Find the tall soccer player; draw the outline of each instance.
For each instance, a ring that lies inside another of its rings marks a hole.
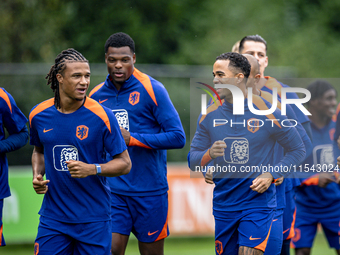
[[[315,175],[303,181],[300,187],[297,188],[296,197],[296,211],[295,236],[292,241],[296,251],[296,255],[310,255],[314,238],[317,230],[318,222],[322,226],[330,247],[335,249],[338,255],[340,252],[340,245],[339,241],[340,237],[340,187],[336,181],[335,170],[333,171],[335,160],[333,156],[333,138],[335,130],[335,120],[331,118],[335,115],[337,93],[334,87],[326,81],[322,80],[317,80],[310,84],[307,88],[311,93],[311,99],[308,104],[308,109],[312,114],[310,117],[312,126],[313,144],[313,153],[303,162],[302,166],[311,170]]]
[[[258,90],[266,91],[272,94],[273,88],[277,88],[278,97],[281,101],[281,88],[288,86],[276,80],[275,78],[263,75],[268,64],[267,47],[267,43],[260,35],[249,35],[241,39],[239,46],[239,52],[242,54],[249,54],[254,56],[258,61],[260,65],[260,80],[257,84]],[[284,208],[283,221],[283,236],[282,255],[288,255],[290,252],[290,243],[291,239],[294,234],[294,222],[295,206],[293,198],[296,186],[300,185],[300,182],[298,178],[289,178],[285,183],[285,191],[286,207]],[[311,140],[312,137],[311,132],[310,121],[307,116],[303,114],[301,110],[294,105],[291,105],[296,117],[296,119],[303,127]],[[287,98],[294,99],[298,99],[297,93],[287,93]],[[280,148],[281,152],[278,154],[282,156],[282,148]]]
[[[6,156],[6,153],[16,150],[22,147],[27,143],[28,139],[28,131],[26,125],[27,119],[17,106],[13,98],[4,88],[0,88],[0,113],[1,117],[0,130],[0,186],[0,247],[6,245],[5,240],[3,234],[3,226],[2,217],[4,198],[11,196],[8,180],[8,164]],[[6,129],[9,135],[6,139],[5,134]]]
[[[90,83],[90,68],[87,59],[80,53],[72,48],[63,51],[56,57],[55,62],[47,76],[48,82],[55,94],[54,98],[49,99],[35,106],[31,111],[29,116],[31,143],[34,147],[32,157],[33,179],[33,186],[37,194],[45,194],[42,206],[39,212],[41,216],[35,243],[35,254],[110,254],[111,238],[110,205],[110,189],[106,177],[118,176],[129,173],[131,164],[125,143],[120,131],[117,121],[112,111],[85,95]],[[106,162],[106,152],[112,157],[112,161]],[[46,180],[42,179],[46,173]]]
[[[233,115],[233,106],[235,102],[229,89],[223,88],[217,90],[221,99],[226,100],[221,107],[211,107],[207,109],[207,115],[201,116],[195,135],[191,144],[190,157],[192,168],[203,167],[212,163],[216,170],[213,174],[213,180],[215,184],[213,200],[213,212],[215,219],[215,240],[216,254],[264,254],[270,233],[274,212],[276,207],[275,190],[273,180],[282,176],[282,172],[272,169],[284,169],[293,164],[297,163],[304,158],[305,154],[303,142],[295,129],[290,126],[285,128],[275,119],[286,119],[279,110],[267,116],[252,114],[247,106],[248,98],[244,102],[244,115]],[[225,53],[217,57],[213,68],[214,84],[231,84],[241,90],[242,94],[246,95],[246,84],[250,71],[250,65],[245,57],[237,53]],[[277,165],[272,165],[273,149],[277,141],[288,151],[285,156]],[[253,96],[254,107],[258,110],[266,110],[272,107],[268,102],[257,96]],[[262,173],[262,166],[272,167]],[[272,125],[260,125],[271,121]]]
[[[290,179],[295,177],[291,175],[287,175],[287,177],[284,181],[280,179],[281,182],[275,181],[276,189],[277,206],[276,209],[272,228],[265,254],[274,255],[278,255],[282,253],[283,239],[284,235],[291,232],[294,233],[294,229],[290,227],[288,230],[283,228],[283,221],[288,222],[292,222],[286,217],[290,217],[290,211],[295,210],[295,205],[292,201],[294,199],[289,196],[291,189],[286,188],[292,185],[292,180]],[[256,85],[260,80],[260,70],[258,61],[254,56],[247,54],[243,54],[248,60],[251,65],[251,72],[247,83],[247,87],[251,87],[254,95],[258,95],[260,96],[272,104],[273,96],[268,92],[259,90]],[[299,134],[304,144],[307,156],[312,152],[312,144],[307,134],[299,121],[290,105],[286,105],[286,115],[289,120],[291,120]],[[276,143],[273,163],[278,163],[284,156],[284,152],[280,145]],[[281,111],[281,104],[279,101],[277,106]],[[292,204],[294,208],[292,209]],[[288,211],[288,213],[283,213]]]
[[[166,150],[171,149],[182,148],[185,144],[185,134],[178,114],[172,103],[166,90],[162,84],[148,75],[141,72],[134,67],[136,60],[134,40],[128,35],[121,32],[110,35],[105,44],[105,60],[109,73],[105,81],[94,88],[90,93],[90,97],[105,105],[113,111],[121,127],[121,131],[125,140],[132,163],[132,169],[128,175],[110,179],[112,202],[112,254],[117,255],[124,254],[131,231],[136,236],[139,242],[139,249],[141,254],[149,254],[162,255],[164,251],[164,239],[169,235],[168,224],[168,194]]]

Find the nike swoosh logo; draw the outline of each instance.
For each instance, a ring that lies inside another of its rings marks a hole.
[[[153,235],[159,231],[158,229],[157,231],[150,233],[150,230],[148,233],[149,236]]]
[[[283,234],[290,230],[290,228],[286,229],[288,230],[283,231]]]
[[[44,128],[43,132],[45,133],[50,131],[54,129],[52,128],[47,130]]]
[[[99,103],[102,103],[108,100],[109,99],[105,99],[103,100],[99,100]]]
[[[273,222],[277,221],[279,219],[273,219]]]
[[[252,236],[248,239],[251,240],[258,240],[262,238],[252,238]]]

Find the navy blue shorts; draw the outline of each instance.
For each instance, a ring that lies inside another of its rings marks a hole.
[[[313,218],[300,215],[297,210],[295,226],[295,235],[292,239],[292,246],[296,248],[312,248],[314,238],[317,231],[317,226],[319,222],[322,227],[329,244],[331,248],[340,249],[340,244],[339,240],[340,236],[340,215],[336,218],[323,218],[322,216]]]
[[[111,193],[112,200],[111,201],[111,221],[112,233],[117,233],[125,235],[130,235],[131,231],[136,236],[139,241],[149,243],[157,241],[165,238],[169,235],[168,220],[168,192],[161,195],[149,196],[127,196]]]
[[[295,191],[294,189],[285,193],[286,199],[286,207],[284,208],[283,221],[283,240],[287,240],[292,238],[294,235],[294,231],[296,212],[296,208],[294,196],[295,196]]]
[[[65,223],[41,216],[38,228],[38,233],[35,241],[34,254],[37,255],[64,254],[66,255],[71,254],[75,255],[90,254],[110,254],[112,235],[110,229],[110,221],[103,221],[87,223]]]
[[[283,227],[282,223],[283,219],[283,209],[279,209],[275,211],[275,212],[273,221],[270,234],[268,241],[267,246],[265,250],[264,255],[280,255],[282,246],[283,238],[282,231]]]
[[[264,209],[250,209],[248,210],[224,213],[226,214],[222,217],[215,217],[215,251],[217,255],[227,254],[230,255],[237,255],[238,253],[239,246],[251,247],[263,251],[265,251],[271,230],[274,217],[274,210]]]

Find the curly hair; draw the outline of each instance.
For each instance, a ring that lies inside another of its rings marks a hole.
[[[240,54],[235,52],[226,52],[228,53],[224,53],[216,57],[216,60],[230,60],[228,68],[232,67],[230,68],[235,72],[240,72],[244,74],[245,78],[248,78],[250,73],[251,67],[251,66],[247,58]]]
[[[54,103],[56,107],[56,108],[60,108],[59,83],[56,76],[58,73],[62,73],[65,69],[66,67],[66,63],[75,62],[87,62],[88,64],[88,60],[80,53],[74,49],[72,48],[68,48],[70,49],[64,50],[60,53],[59,53],[55,59],[55,63],[51,68],[49,72],[46,76],[45,79],[47,79],[47,85],[50,85],[51,88],[55,94],[55,99]]]
[[[107,40],[105,44],[105,53],[107,53],[109,47],[113,47],[118,48],[128,46],[133,54],[135,51],[135,44],[133,40],[129,35],[122,32],[117,32],[119,33],[112,34]]]

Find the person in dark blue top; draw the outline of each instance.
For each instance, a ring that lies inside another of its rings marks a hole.
[[[286,174],[278,169],[285,169],[289,174],[289,167],[301,161],[305,155],[304,145],[298,133],[277,108],[272,114],[262,115],[256,115],[248,109],[248,99],[234,98],[229,89],[222,88],[217,90],[220,97],[225,100],[222,106],[217,107],[213,105],[207,109],[207,114],[200,117],[195,135],[191,144],[190,155],[190,165],[191,169],[203,168],[212,164],[214,168],[213,175],[213,180],[215,184],[213,200],[213,212],[215,219],[215,242],[216,254],[263,254],[266,248],[276,206],[275,189],[273,181]],[[214,84],[231,84],[240,89],[242,94],[246,95],[246,81],[250,72],[250,64],[245,57],[237,53],[225,53],[217,57],[213,68]],[[280,143],[287,152],[280,162],[273,164],[273,150],[276,142]],[[252,99],[255,110],[267,110],[271,108],[271,104],[260,97],[254,95]],[[241,101],[244,106],[244,115],[233,115],[233,107]],[[277,122],[278,118],[284,122]]]
[[[6,153],[16,150],[22,147],[27,143],[28,139],[28,131],[26,125],[27,119],[17,106],[13,98],[4,88],[0,88],[0,116],[1,114],[0,122],[0,179],[0,246],[6,246],[2,231],[3,229],[2,217],[3,205],[4,198],[11,196],[10,189],[8,182],[8,164],[6,156]],[[7,130],[9,135],[6,139],[5,135],[5,130]]]
[[[31,144],[34,148],[32,156],[33,180],[33,187],[37,194],[44,194],[43,202],[39,212],[41,216],[35,243],[35,254],[110,254],[111,240],[110,190],[107,178],[129,173],[131,167],[131,163],[124,140],[122,136],[116,119],[111,110],[101,105],[92,99],[85,96],[90,82],[90,68],[87,59],[73,48],[62,51],[57,57],[47,76],[48,82],[55,93],[54,98],[49,99],[35,106],[31,111],[29,116]],[[111,155],[111,160],[107,162],[107,154]],[[46,180],[42,179],[46,173]]]
[[[340,245],[339,241],[340,235],[339,229],[340,215],[340,188],[336,180],[337,173],[335,169],[336,164],[333,154],[333,138],[335,130],[335,119],[331,118],[335,115],[337,102],[337,93],[335,89],[329,82],[322,80],[316,80],[307,87],[311,94],[311,99],[308,103],[308,109],[312,114],[309,118],[311,119],[313,151],[302,164],[305,169],[309,168],[314,175],[302,181],[296,192],[296,208],[295,235],[292,240],[297,255],[306,255],[310,254],[318,224],[321,223],[330,247],[335,248],[340,255]]]
[[[132,161],[132,168],[130,173],[125,176],[110,178],[112,201],[112,254],[124,254],[131,231],[137,237],[141,254],[164,254],[164,239],[169,235],[168,222],[168,197],[167,164],[166,149],[182,148],[185,144],[185,134],[178,114],[171,101],[166,89],[161,83],[134,67],[136,59],[134,41],[129,35],[120,32],[110,36],[105,45],[105,60],[109,73],[105,81],[94,88],[89,96],[112,110],[118,121]]]

